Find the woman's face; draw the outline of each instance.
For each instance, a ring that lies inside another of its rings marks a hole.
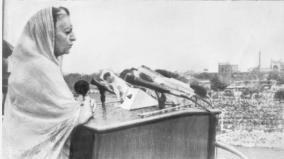
[[[57,20],[55,28],[55,54],[56,56],[60,56],[64,54],[68,54],[73,44],[73,43],[76,39],[72,29],[72,25],[70,19],[70,18],[66,13],[65,11],[61,11],[61,12]]]

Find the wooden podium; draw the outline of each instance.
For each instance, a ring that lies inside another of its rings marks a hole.
[[[211,113],[201,110],[193,108],[184,109],[153,116],[142,118],[138,115],[145,110],[129,111],[113,106],[106,106],[104,107],[98,106],[94,119],[82,126],[77,127],[73,132],[71,139],[71,147],[70,158],[73,159],[214,159],[215,155],[215,147],[216,115],[220,112],[212,110]]]

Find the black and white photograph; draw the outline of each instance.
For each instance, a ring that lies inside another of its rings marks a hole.
[[[2,78],[1,145],[0,154],[2,159],[284,159],[284,1],[246,0],[133,0],[2,0],[1,20],[2,24]]]

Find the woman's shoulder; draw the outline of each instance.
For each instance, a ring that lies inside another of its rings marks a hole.
[[[27,63],[27,67],[30,69],[47,72],[52,71],[60,71],[60,66],[59,66],[53,62],[44,57],[39,57],[41,58],[35,58],[31,60]]]

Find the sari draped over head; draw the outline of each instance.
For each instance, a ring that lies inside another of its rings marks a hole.
[[[54,55],[55,31],[51,6],[38,12],[28,21],[11,57],[9,62],[11,70],[11,75],[9,79],[9,86],[7,98],[5,105],[5,113],[3,125],[3,148],[4,158],[19,159],[62,159],[68,158],[69,154],[68,140],[72,130],[78,123],[80,108],[79,104],[75,101],[72,94],[64,80],[61,70],[61,61]]]

